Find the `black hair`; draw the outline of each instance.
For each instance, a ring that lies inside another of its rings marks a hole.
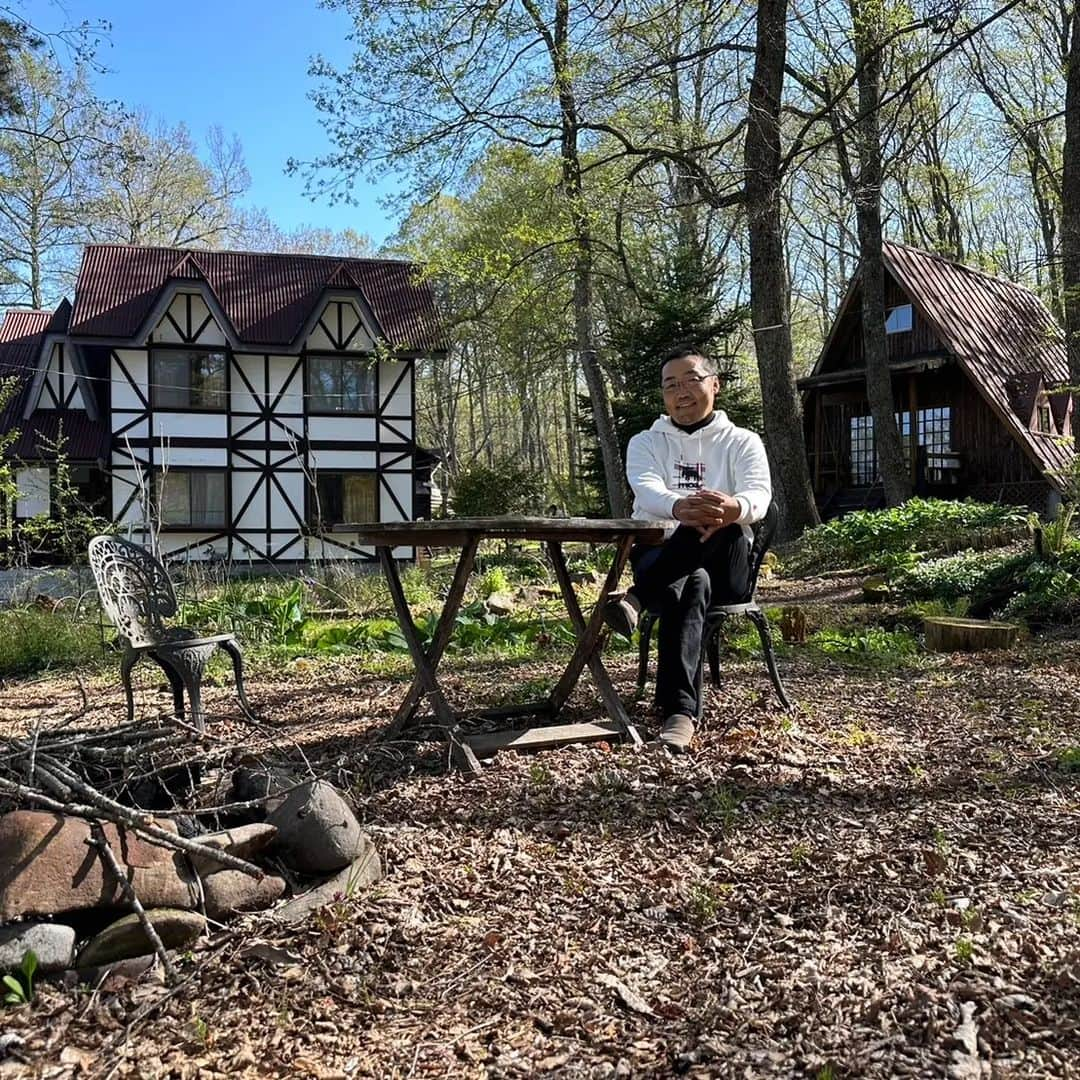
[[[665,366],[673,361],[690,357],[700,357],[704,363],[705,370],[710,374],[717,374],[713,361],[704,350],[691,343],[682,343],[672,347],[662,356],[659,367],[661,374]]]

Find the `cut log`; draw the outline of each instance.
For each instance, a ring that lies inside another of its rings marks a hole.
[[[865,578],[862,584],[864,599],[867,604],[881,603],[889,599],[891,591],[887,579],[879,574]]]
[[[925,643],[928,650],[937,652],[968,651],[1007,648],[1016,643],[1020,628],[1015,624],[966,618],[929,617],[924,620]]]

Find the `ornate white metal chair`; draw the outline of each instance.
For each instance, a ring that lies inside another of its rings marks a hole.
[[[242,656],[235,638],[230,634],[202,636],[190,629],[166,626],[164,620],[176,615],[178,607],[173,585],[163,565],[143,548],[115,536],[96,536],[89,543],[89,561],[103,608],[116,627],[122,645],[121,676],[126,697],[128,723],[134,719],[134,699],[130,673],[144,654],[161,667],[169,681],[173,694],[175,715],[184,717],[184,691],[188,698],[190,720],[200,731],[204,730],[205,717],[201,701],[201,687],[207,662],[219,646],[232,657],[237,694],[245,715],[253,717],[244,689]]]

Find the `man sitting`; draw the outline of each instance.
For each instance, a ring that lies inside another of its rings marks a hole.
[[[710,604],[738,603],[748,599],[750,525],[764,517],[773,496],[766,452],[759,435],[734,425],[714,404],[722,382],[702,350],[688,346],[674,349],[663,359],[660,374],[666,414],[630,440],[627,453],[627,476],[634,493],[633,517],[668,524],[667,537],[660,545],[635,545],[630,554],[635,585],[622,597],[610,600],[604,613],[609,626],[629,638],[644,608],[660,612],[656,695],[665,720],[659,741],[675,754],[689,749],[700,708],[698,676],[705,616]]]

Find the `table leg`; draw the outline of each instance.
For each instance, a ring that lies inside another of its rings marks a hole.
[[[470,536],[462,550],[431,644],[425,654],[433,675],[452,637],[457,613],[460,607],[474,563],[481,536],[477,534]],[[387,730],[386,735],[396,735],[414,716],[426,689],[418,669],[408,692]]]
[[[405,597],[397,567],[390,547],[378,546],[377,551],[391,595],[400,626],[416,668],[414,683],[430,698],[436,717],[449,730],[455,725],[456,719],[437,683],[434,668],[423,647]],[[451,611],[448,604],[444,609],[442,618],[452,622],[457,610]]]
[[[564,673],[550,694],[549,703],[552,714],[556,716],[568,700],[586,664],[609,716],[619,725],[633,744],[640,745],[642,741],[635,727],[631,724],[620,699],[603,665],[598,647],[604,627],[603,618],[605,605],[611,593],[618,584],[633,542],[633,537],[625,537],[619,543],[611,566],[589,620],[585,620],[576,597],[560,542],[550,540],[547,545],[568,613],[578,637],[578,644]]]

